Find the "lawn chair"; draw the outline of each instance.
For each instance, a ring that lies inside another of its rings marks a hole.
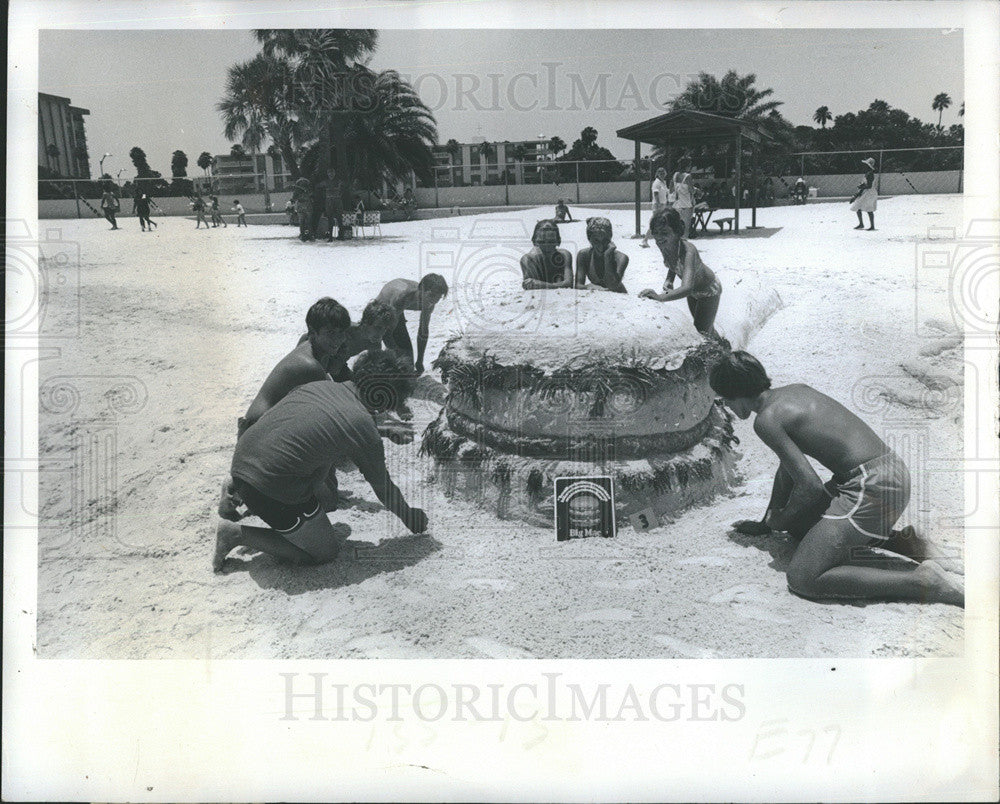
[[[348,230],[346,237],[353,237],[354,232],[354,228],[358,226],[358,218],[357,213],[342,213],[341,218],[341,228]]]
[[[362,236],[367,237],[364,229],[371,226],[373,238],[377,229],[379,237],[382,235],[380,226],[381,212],[377,210],[363,212],[360,225],[362,232]]]

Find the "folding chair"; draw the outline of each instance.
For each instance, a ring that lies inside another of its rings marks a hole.
[[[381,235],[380,220],[381,212],[377,210],[373,211],[365,211],[363,214],[361,226],[362,230],[362,235],[368,237],[365,233],[365,227],[372,227],[372,236],[374,236],[377,229],[379,237]]]
[[[357,213],[343,213],[341,216],[341,228],[345,228],[349,229],[350,233],[348,236],[353,237],[354,231],[353,233],[354,228],[358,226],[357,217]]]

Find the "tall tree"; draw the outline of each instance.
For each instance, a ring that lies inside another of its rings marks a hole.
[[[438,142],[434,117],[414,89],[395,71],[372,72],[359,65],[355,70],[369,72],[367,79],[373,101],[371,111],[351,115],[345,122],[344,133],[345,151],[344,172],[348,180],[362,182],[369,188],[378,186],[384,178],[391,182],[406,178],[411,170],[422,180],[432,182],[434,160],[432,148]],[[317,166],[321,164],[326,143],[321,138],[313,150]]]
[[[588,126],[581,131],[580,138],[575,140],[571,148],[562,156],[557,158],[556,162],[594,162],[600,164],[584,165],[579,165],[579,178],[584,181],[599,181],[617,178],[622,172],[622,165],[615,160],[614,155],[607,149],[596,144],[597,132],[593,127]],[[560,171],[561,177],[567,180],[576,177],[576,168],[568,165],[566,170]]]
[[[283,160],[294,178],[298,178],[298,162],[295,149],[303,144],[304,131],[297,112],[303,104],[291,65],[287,59],[261,53],[249,61],[235,65],[228,70],[225,95],[216,107],[223,117],[225,137],[231,141],[238,141],[253,153],[259,152],[268,138],[279,148]]]
[[[213,165],[213,158],[210,152],[204,151],[199,156],[196,163],[203,171],[206,176],[208,175],[208,169]]]
[[[176,178],[181,177],[186,177],[186,168],[188,164],[188,156],[181,150],[175,150],[172,155],[171,162],[171,175]]]
[[[167,183],[162,180],[162,174],[149,166],[145,152],[140,147],[136,146],[129,151],[129,156],[136,169],[135,193],[146,192],[151,194],[153,190],[167,187]]]
[[[550,138],[548,145],[549,151],[556,155],[557,155],[565,151],[568,146],[559,136],[554,136]]]
[[[828,107],[824,105],[825,106],[818,107],[813,116],[813,120],[821,126],[821,128],[825,129],[827,123],[833,119],[833,117]]]
[[[374,53],[378,38],[377,31],[370,29],[256,29],[255,36],[262,45],[264,56],[280,56],[287,60],[292,73],[296,102],[309,117],[323,145],[319,169],[322,173],[332,161],[343,170],[349,169],[346,142],[346,133],[349,115],[370,110],[375,97],[368,81],[372,72],[353,70]]]
[[[952,100],[948,94],[944,92],[935,95],[932,104],[932,110],[939,112],[939,118],[938,127],[941,128],[941,123],[943,111],[952,105]]]
[[[783,102],[774,98],[773,88],[757,88],[755,73],[742,76],[730,69],[721,79],[706,72],[699,73],[672,102],[671,110],[691,109],[725,117],[737,118],[755,122],[775,142],[765,141],[761,148],[764,169],[768,169],[768,162],[787,149],[792,143],[794,130],[790,123],[781,115],[779,109]],[[717,172],[728,169],[726,146],[708,145],[698,149],[699,153],[693,155],[697,160],[712,162]],[[660,163],[666,161],[667,153],[665,146],[656,146],[653,150],[653,161]]]

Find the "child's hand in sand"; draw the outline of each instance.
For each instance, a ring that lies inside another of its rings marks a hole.
[[[656,297],[658,295],[655,290],[646,288],[639,293],[639,298],[647,298],[651,299]]]
[[[383,414],[376,419],[377,428],[381,437],[387,438],[394,443],[401,445],[409,444],[413,442],[415,434],[413,426],[410,422],[405,422],[388,414]]]
[[[244,503],[236,491],[231,477],[225,480],[223,484],[221,497],[218,509],[218,513],[221,518],[235,522],[243,518],[238,509]]]
[[[733,529],[742,534],[754,536],[766,535],[772,532],[770,527],[763,522],[754,520],[741,520],[732,524]]]

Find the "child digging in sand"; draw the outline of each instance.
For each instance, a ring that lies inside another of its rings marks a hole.
[[[268,527],[247,526],[223,517],[217,528],[213,570],[222,571],[226,557],[236,546],[250,547],[297,566],[332,562],[339,552],[340,540],[316,495],[318,485],[325,483],[336,486],[335,466],[349,461],[358,468],[382,504],[415,533],[425,532],[429,521],[423,510],[410,507],[388,473],[381,440],[372,415],[408,393],[411,377],[397,354],[381,351],[362,354],[355,365],[353,382],[337,383],[323,380],[296,387],[265,413],[238,441],[230,468],[237,494],[250,512],[266,522]]]
[[[721,298],[722,286],[714,273],[704,263],[697,248],[683,237],[684,223],[676,210],[671,208],[655,213],[650,223],[650,231],[661,253],[668,272],[663,288],[664,292],[659,294],[651,288],[640,292],[639,297],[663,302],[687,298],[695,328],[704,335],[716,335],[714,324]],[[681,278],[681,285],[673,290],[673,281],[678,274]]]
[[[754,431],[781,459],[764,523],[736,523],[741,532],[805,531],[787,569],[788,588],[806,599],[880,600],[935,602],[964,606],[964,591],[960,583],[934,561],[925,561],[908,570],[878,567],[860,557],[870,546],[887,547],[902,540],[891,529],[909,503],[910,479],[907,467],[867,424],[833,399],[802,383],[774,388],[762,365],[750,354],[737,350],[719,361],[710,371],[710,385],[727,407],[743,420],[755,413]],[[824,485],[806,457],[811,457],[833,473],[831,481]]]

